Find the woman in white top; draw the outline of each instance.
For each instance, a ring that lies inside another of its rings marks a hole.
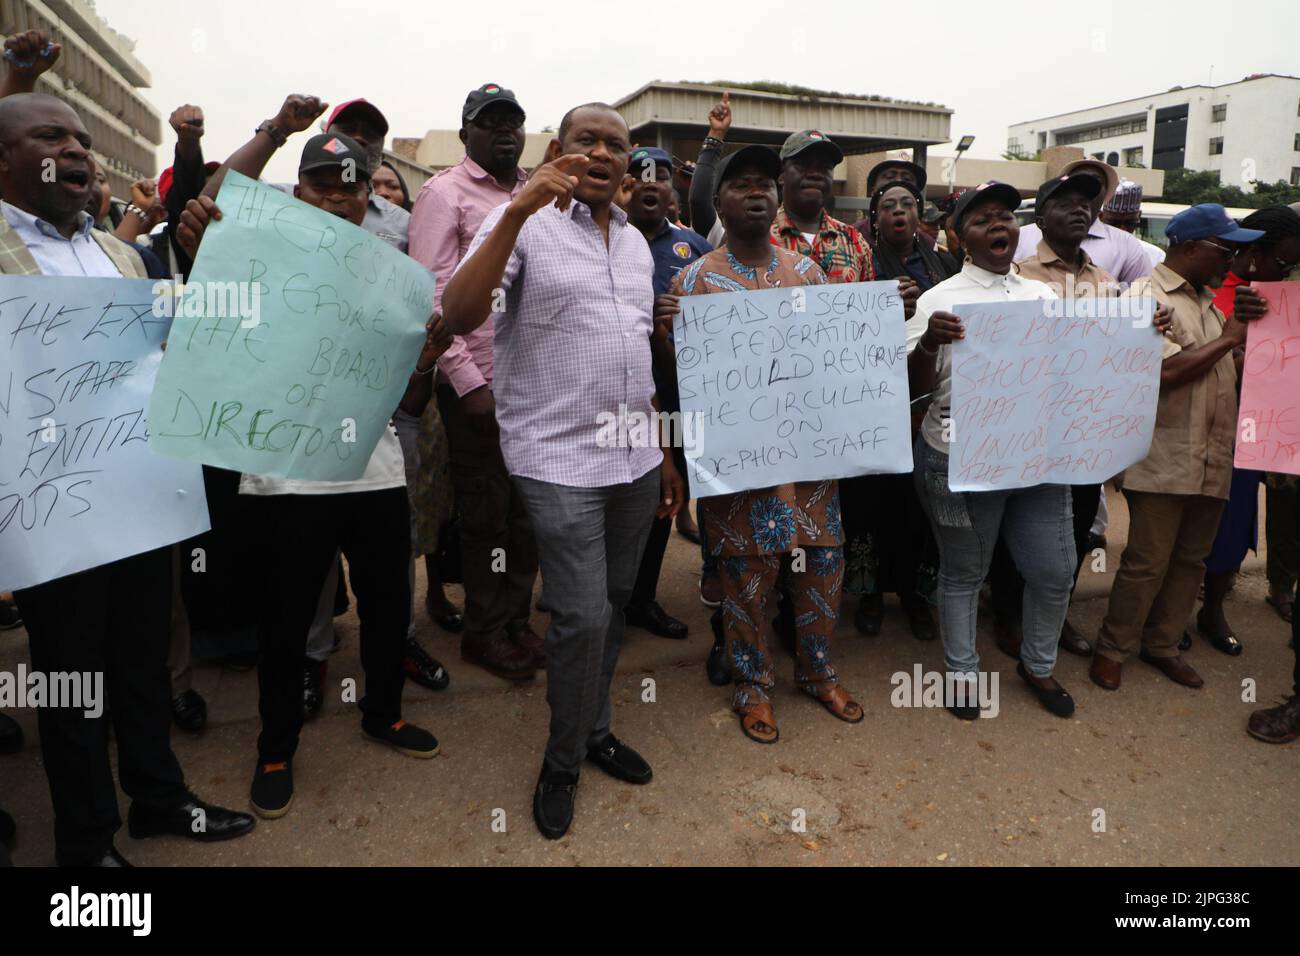
[[[931,396],[915,448],[915,478],[919,494],[934,529],[940,552],[939,611],[948,677],[945,704],[958,718],[973,719],[988,705],[986,683],[977,681],[979,664],[976,643],[977,599],[1000,533],[1005,538],[1025,582],[1024,636],[1017,671],[1051,713],[1068,718],[1074,711],[1073,699],[1053,677],[1060,628],[1067,612],[1075,565],[1069,486],[1048,484],[1003,491],[952,492],[948,480],[951,385],[951,343],[963,337],[962,321],[949,310],[961,304],[1057,298],[1045,283],[1021,277],[1012,266],[1019,230],[1015,214],[1020,194],[1008,184],[989,182],[964,193],[953,208],[952,221],[967,256],[961,272],[923,293],[906,328],[912,396]]]

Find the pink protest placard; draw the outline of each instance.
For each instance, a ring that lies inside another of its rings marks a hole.
[[[1243,370],[1243,379],[1234,463],[1236,467],[1300,475],[1300,282],[1270,282],[1253,285],[1269,303],[1269,314],[1249,325]]]

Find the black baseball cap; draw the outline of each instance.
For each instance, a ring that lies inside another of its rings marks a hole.
[[[782,163],[797,156],[814,151],[825,154],[836,166],[844,160],[843,151],[829,137],[817,130],[803,130],[790,135],[781,147],[779,158]]]
[[[714,196],[718,194],[724,181],[747,164],[756,165],[775,180],[781,174],[781,160],[777,152],[766,146],[760,145],[748,145],[722,158],[716,168],[714,183]]]
[[[1081,192],[1089,200],[1096,198],[1103,190],[1103,183],[1096,177],[1086,173],[1073,173],[1055,177],[1043,183],[1037,190],[1035,201],[1035,212],[1040,215],[1048,201],[1056,192],[1067,188]]]
[[[468,95],[462,110],[462,125],[471,121],[485,108],[496,103],[508,103],[521,114],[525,112],[517,101],[513,92],[494,83],[487,83],[472,91]]]
[[[298,172],[301,173],[323,168],[344,166],[348,161],[352,162],[357,176],[368,180],[371,176],[365,150],[353,139],[341,133],[323,133],[313,137],[305,144],[301,157]]]
[[[926,170],[918,164],[904,160],[893,159],[883,161],[872,167],[868,174],[867,187],[868,197],[876,191],[876,182],[879,175],[887,169],[898,168],[910,170],[915,178],[915,185],[924,192],[926,186],[927,176]]]
[[[960,235],[964,217],[971,206],[987,199],[992,199],[1002,203],[1014,212],[1019,207],[1021,200],[1019,192],[1015,187],[1003,182],[995,181],[988,181],[964,192],[959,196],[953,206],[952,217],[953,229]]]

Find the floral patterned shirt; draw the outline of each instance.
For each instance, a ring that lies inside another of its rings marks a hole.
[[[821,224],[812,244],[807,240],[797,225],[792,222],[782,205],[771,227],[772,244],[809,257],[821,267],[829,282],[834,284],[873,281],[875,274],[872,249],[857,228],[831,217],[823,210]]]
[[[699,499],[699,515],[714,553],[725,558],[786,553],[797,547],[838,547],[843,540],[837,480],[824,480],[789,484]],[[704,255],[679,272],[669,293],[680,296],[822,284],[827,281],[822,269],[804,255],[773,247],[773,259],[765,271],[743,265],[724,247]]]

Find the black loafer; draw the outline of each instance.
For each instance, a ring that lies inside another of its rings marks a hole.
[[[1066,620],[1063,624],[1058,644],[1060,648],[1078,656],[1091,657],[1093,650],[1091,643],[1085,638]]]
[[[180,836],[202,842],[217,842],[240,837],[252,831],[256,822],[251,815],[208,804],[191,794],[187,800],[173,807],[162,809],[149,807],[133,801],[128,814],[128,829],[132,838],[141,839],[164,835]]]
[[[303,679],[303,697],[304,719],[309,720],[316,718],[321,712],[323,707],[323,684],[327,666],[326,662],[305,658],[304,662]]]
[[[73,861],[56,855],[56,864],[61,867],[86,868],[92,867],[101,868],[129,868],[133,867],[112,845],[99,857],[90,861]]]
[[[196,734],[201,732],[206,726],[208,716],[206,703],[203,697],[196,691],[190,688],[172,700],[172,714],[173,722],[178,728],[187,732]]]
[[[883,594],[862,594],[854,616],[854,625],[859,632],[866,636],[877,636],[880,632],[883,619]]]
[[[0,754],[14,754],[19,752],[22,748],[24,737],[21,726],[12,718],[0,713]]]
[[[1023,662],[1017,662],[1017,672],[1024,681],[1037,696],[1040,702],[1048,711],[1057,716],[1065,718],[1072,716],[1075,710],[1075,705],[1073,699],[1063,687],[1052,689],[1043,688],[1034,681],[1024,666]]]
[[[535,823],[543,836],[549,839],[559,839],[566,834],[572,822],[578,774],[550,769],[544,762],[536,787],[533,805]]]
[[[447,601],[440,606],[426,600],[426,612],[432,621],[443,630],[457,635],[464,631],[465,622],[463,614]]]
[[[714,642],[706,659],[706,672],[709,682],[716,686],[725,686],[731,682],[731,677],[726,658],[726,644],[722,627],[723,616],[721,610],[716,610],[710,618],[710,626],[714,636]]]
[[[678,640],[686,639],[688,635],[688,625],[668,615],[658,603],[652,600],[642,607],[637,608],[629,607],[625,609],[625,624],[630,627],[635,627],[648,631],[656,636]]]
[[[1244,645],[1231,633],[1223,633],[1207,626],[1203,611],[1197,614],[1196,623],[1198,632],[1208,640],[1215,649],[1229,656],[1238,656],[1244,651]]]
[[[960,681],[952,682],[952,697],[948,699],[948,682],[945,680],[945,708],[960,720],[969,721],[979,719],[981,712],[981,704],[978,681],[965,681],[966,688],[962,694],[958,696],[957,689]],[[959,697],[963,700],[959,704]]]
[[[917,595],[909,595],[901,598],[901,602],[908,618],[909,626],[912,635],[916,640],[925,641],[932,641],[938,637],[931,608],[925,599]]]
[[[652,770],[648,763],[633,749],[620,741],[611,732],[597,745],[588,748],[588,758],[600,768],[613,777],[634,784],[647,784],[652,778]]]

